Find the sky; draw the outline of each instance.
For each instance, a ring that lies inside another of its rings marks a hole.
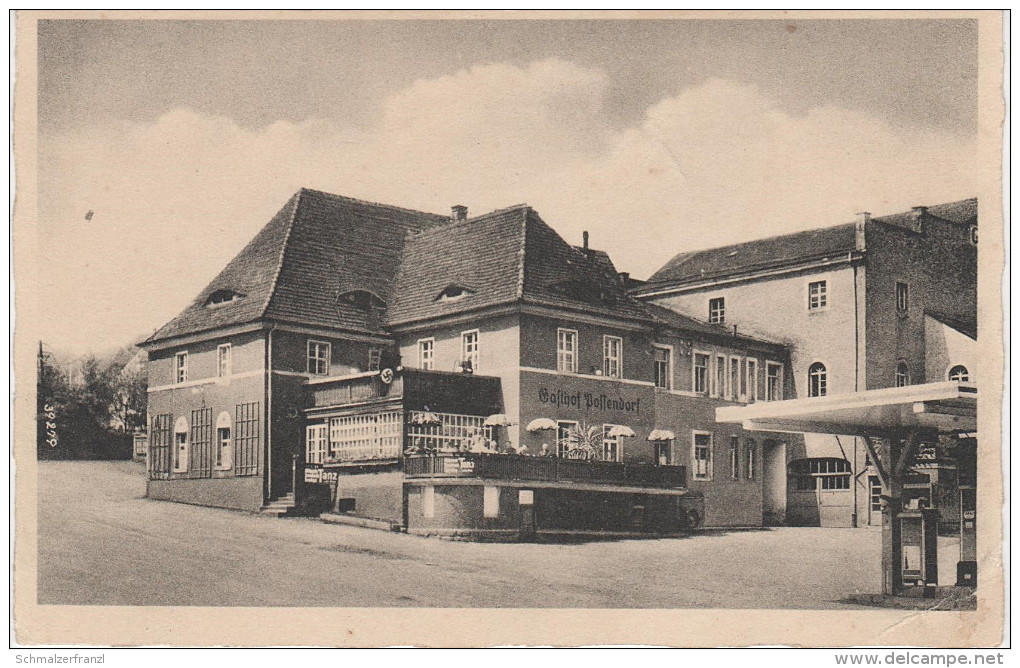
[[[591,246],[609,251],[619,270],[644,279],[679,252],[846,222],[863,209],[879,215],[975,195],[977,26],[970,20],[650,21],[49,21],[39,22],[39,232],[63,271],[46,273],[42,289],[55,317],[42,335],[49,346],[77,352],[101,350],[148,335],[183,309],[300,186],[442,214],[463,203],[473,215],[526,201],[569,242],[580,243],[582,230],[591,231]]]

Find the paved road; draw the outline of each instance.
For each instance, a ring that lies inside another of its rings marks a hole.
[[[880,533],[874,530],[799,528],[711,533],[677,539],[630,540],[581,544],[488,544],[447,541],[323,523],[312,519],[276,519],[248,514],[144,499],[144,467],[130,462],[44,462],[40,464],[39,565],[39,604],[420,607],[837,608],[847,594],[880,591]]]

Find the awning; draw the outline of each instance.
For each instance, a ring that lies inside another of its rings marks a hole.
[[[553,430],[557,429],[557,423],[549,418],[537,418],[528,423],[525,429],[529,432],[534,432],[546,430]]]
[[[933,428],[941,432],[976,431],[977,387],[973,384],[949,381],[936,383],[864,391],[855,393],[772,402],[762,402],[744,406],[721,407],[716,409],[716,422],[741,424],[744,430],[792,433],[817,433],[853,436],[862,435],[878,435],[904,429]]]
[[[669,441],[675,439],[675,435],[673,431],[662,429],[653,429],[649,434],[647,438],[648,441]]]
[[[633,437],[637,434],[630,427],[623,425],[618,425],[613,427],[609,430],[607,435],[614,438],[619,437]]]

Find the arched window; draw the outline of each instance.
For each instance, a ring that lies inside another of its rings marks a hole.
[[[189,465],[189,439],[188,435],[189,429],[187,418],[180,416],[175,423],[174,432],[173,469],[174,473],[184,473],[188,471]]]
[[[960,382],[969,382],[970,376],[968,369],[962,365],[955,365],[948,370],[948,380]]]
[[[908,366],[905,361],[900,360],[897,364],[895,378],[895,387],[903,387],[910,384],[910,375]]]
[[[230,414],[225,411],[219,414],[216,425],[216,435],[215,468],[219,470],[229,470],[232,466],[232,420]]]
[[[789,465],[790,475],[794,478],[795,488],[799,491],[840,490],[850,489],[850,480],[851,466],[847,460],[838,458],[809,458],[792,461]]]
[[[816,397],[825,396],[827,391],[827,373],[826,368],[821,362],[816,362],[810,366],[808,374],[809,376],[808,397]]]

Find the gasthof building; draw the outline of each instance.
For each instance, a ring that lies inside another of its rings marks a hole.
[[[470,218],[461,206],[442,216],[301,189],[185,310],[144,343],[150,359],[148,497],[187,503],[298,514],[334,513],[373,519],[416,533],[512,539],[538,532],[671,533],[697,526],[756,526],[791,523],[850,525],[869,508],[867,462],[854,442],[749,432],[713,421],[716,407],[900,383],[900,362],[908,363],[908,383],[972,368],[974,304],[976,204],[973,200],[811,233],[814,245],[778,238],[674,259],[644,284],[618,272],[606,252],[566,242],[526,204]],[[900,282],[913,287],[902,310]],[[928,278],[954,283],[943,291]],[[892,319],[877,317],[891,306]]]

